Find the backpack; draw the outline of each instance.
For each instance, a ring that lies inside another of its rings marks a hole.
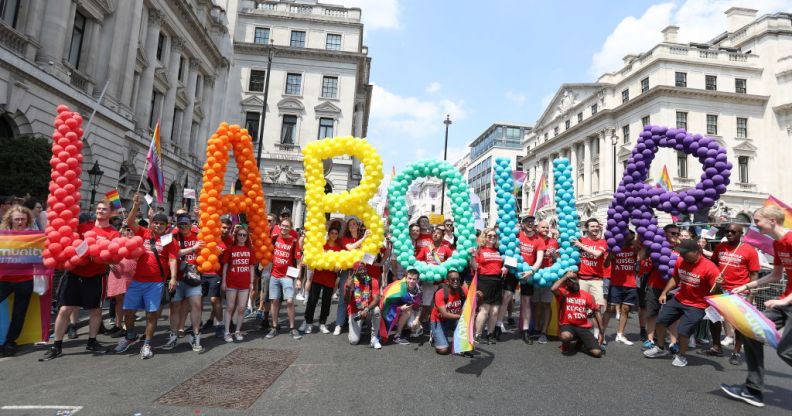
[[[194,287],[201,285],[202,281],[200,273],[195,265],[191,264],[184,259],[184,255],[179,260],[179,270],[182,274],[182,281],[189,286]],[[180,249],[184,249],[185,240],[181,233],[178,233],[179,243]]]

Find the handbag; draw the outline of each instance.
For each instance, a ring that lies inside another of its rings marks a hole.
[[[202,283],[201,275],[196,266],[188,262],[183,258],[180,259],[179,270],[182,275],[182,281],[187,285],[193,287],[200,286]],[[184,250],[184,240],[183,236],[179,233],[180,248]]]
[[[163,285],[161,299],[161,306],[165,305],[170,303],[171,294],[166,281],[165,272],[160,260],[158,252],[156,248],[156,240],[152,238],[150,241],[151,249],[156,259],[158,267],[160,271],[161,277],[163,280]]]

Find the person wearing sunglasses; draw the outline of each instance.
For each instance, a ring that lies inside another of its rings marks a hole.
[[[224,338],[225,342],[242,341],[243,337],[241,330],[243,319],[243,315],[249,295],[254,283],[254,257],[251,247],[248,228],[240,227],[234,233],[234,243],[223,254],[222,279],[221,288],[225,294],[227,309],[224,315],[224,323],[225,331]],[[236,325],[233,337],[230,332],[232,318]]]
[[[660,296],[668,281],[664,279],[663,274],[659,269],[657,264],[651,261],[651,270],[647,279],[645,279],[645,285],[639,291],[639,303],[640,309],[639,313],[643,313],[646,321],[646,340],[641,347],[645,350],[651,349],[655,344],[655,337],[654,333],[657,317],[660,311],[662,305],[659,301]],[[673,255],[678,256],[679,254],[676,249],[680,242],[680,229],[677,225],[669,224],[662,228],[666,239],[671,246]],[[679,349],[676,336],[676,331],[672,327],[670,333],[671,344],[670,349],[675,354]],[[646,257],[644,248],[641,257]]]
[[[467,293],[466,289],[461,286],[461,280],[460,273],[456,270],[452,268],[448,273],[446,279],[448,285],[442,285],[435,293],[433,297],[433,304],[430,317],[431,329],[430,344],[434,347],[437,354],[445,355],[449,353],[450,349],[450,344],[449,339],[453,339],[452,335],[456,327],[457,322],[461,315],[463,305],[466,299]]]
[[[5,339],[5,344],[0,345],[0,351],[3,356],[14,356],[17,351],[16,341],[22,331],[29,302],[33,292],[33,275],[0,275],[0,303],[13,293],[15,299],[10,322]],[[5,230],[22,231],[30,229],[33,222],[33,217],[30,210],[21,206],[14,206],[7,209],[0,224],[0,229]]]
[[[494,331],[503,294],[503,281],[507,271],[498,247],[499,243],[496,227],[494,227],[486,230],[482,234],[483,238],[478,249],[471,249],[471,268],[478,272],[478,280],[477,293],[480,297],[480,306],[475,325],[475,339],[477,343],[496,343],[497,341]],[[483,331],[486,323],[489,333]]]

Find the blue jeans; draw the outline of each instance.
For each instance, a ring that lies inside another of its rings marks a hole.
[[[345,283],[350,274],[350,270],[344,270],[339,273],[339,286],[340,290],[338,304],[336,323],[336,326],[342,327],[347,324],[347,308],[345,296]]]
[[[436,349],[447,348],[449,347],[449,343],[447,335],[448,333],[453,334],[456,327],[457,321],[455,320],[442,320],[439,322],[431,322],[431,330],[433,342]]]

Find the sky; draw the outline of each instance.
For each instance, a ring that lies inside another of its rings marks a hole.
[[[679,42],[705,42],[726,30],[725,10],[733,6],[758,8],[759,15],[781,11],[792,12],[792,0],[685,0],[658,2],[639,0],[567,0],[560,2],[529,0],[319,0],[324,3],[361,7],[364,26],[364,42],[372,59],[370,82],[374,86],[367,139],[379,150],[386,172],[393,166],[398,170],[412,162],[425,159],[443,159],[444,115],[450,115],[448,158],[452,163],[463,156],[467,145],[494,123],[501,121],[534,124],[562,83],[593,82],[603,73],[619,69],[624,55],[644,52],[662,40],[661,30],[671,24],[679,25]]]

